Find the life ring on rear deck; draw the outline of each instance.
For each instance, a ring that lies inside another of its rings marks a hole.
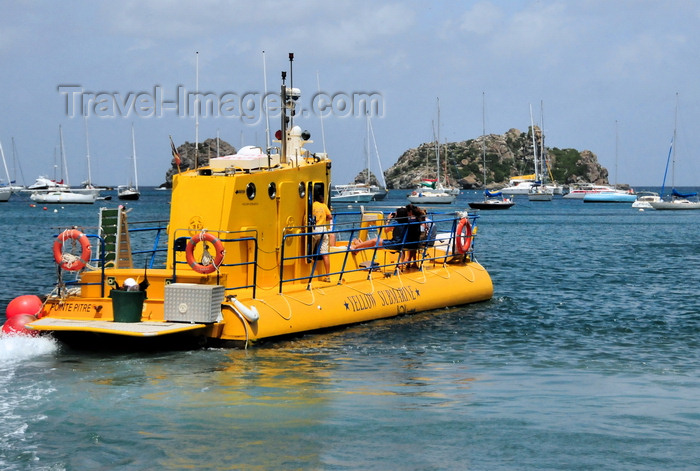
[[[202,274],[208,274],[214,272],[221,264],[223,260],[225,252],[223,244],[220,240],[210,233],[202,232],[192,237],[191,237],[186,246],[186,260],[190,267],[195,271]],[[196,262],[194,255],[194,249],[199,242],[203,241],[213,243],[216,253],[212,263],[204,264]]]
[[[456,239],[456,251],[461,254],[463,254],[469,251],[472,243],[472,228],[469,222],[466,218],[462,218],[459,222],[455,233]]]
[[[91,247],[87,235],[76,229],[67,229],[58,235],[53,245],[53,253],[55,262],[63,269],[69,271],[80,271],[91,260]],[[81,254],[79,258],[69,257],[65,257],[71,259],[64,259],[63,247],[64,241],[71,239],[79,242],[81,246]]]

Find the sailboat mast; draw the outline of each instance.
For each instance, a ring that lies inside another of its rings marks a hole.
[[[22,183],[22,186],[25,186],[25,181],[22,170],[21,165],[18,163],[17,158],[16,146],[15,141],[13,136],[11,139],[12,144],[13,166],[13,173],[15,177],[16,180],[17,176],[17,168],[19,168],[19,171]]]
[[[381,180],[382,187],[386,189],[386,183],[381,162],[375,137],[371,120],[368,114],[368,123],[371,135],[372,140],[377,158],[379,173]]]
[[[132,156],[134,175],[134,179],[135,189],[138,190],[138,181],[137,168],[136,161],[135,138],[134,127],[133,122],[131,127],[132,141]]]
[[[7,176],[7,184],[8,186],[12,186],[12,182],[11,181],[10,176],[6,162],[4,153],[1,142],[0,143],[0,155],[2,158],[6,176]]]
[[[436,149],[437,172],[436,185],[440,183],[440,149],[439,151],[440,143],[439,145],[440,139],[440,107],[439,96],[437,99],[437,126]]]
[[[64,175],[65,179],[64,178],[64,182],[69,188],[70,186],[68,172],[66,158],[65,159],[64,141],[63,143],[62,127],[60,124],[59,127],[60,151]]]
[[[86,149],[87,169],[88,173],[87,186],[89,189],[92,185],[91,172],[91,164],[89,144],[88,128],[87,117],[85,117],[84,120],[85,127],[86,143]]]
[[[676,100],[674,118],[673,144],[672,170],[672,188],[675,188],[675,169],[676,151],[677,127],[678,105],[678,91],[676,94]]]
[[[370,138],[369,115],[369,111],[366,114],[366,153],[367,161],[366,176],[365,183],[370,186]]]
[[[485,121],[485,92],[482,92],[482,146],[483,168],[483,183],[482,185],[485,189],[486,185],[486,144]]]
[[[674,129],[672,138],[671,143],[668,154],[661,189],[661,196],[664,196],[665,186],[666,180],[668,172],[669,163],[673,158],[672,173],[672,187],[675,187],[675,155],[677,124],[678,102],[678,93],[676,93],[676,100],[674,122]]]
[[[544,183],[544,177],[549,171],[550,175],[550,179],[553,180],[551,177],[551,170],[550,170],[546,160],[546,152],[544,138],[545,140],[544,131],[544,121],[543,106],[543,102],[541,99],[541,126],[540,149],[540,155],[541,163],[540,167],[542,175],[542,180]]]
[[[619,121],[615,120],[615,167],[614,184],[614,188],[617,189],[618,156],[618,122]]]
[[[540,182],[540,178],[538,164],[537,150],[535,134],[534,123],[532,109],[532,105],[530,105],[531,127],[532,138],[533,146],[534,166],[535,172],[535,180]]]

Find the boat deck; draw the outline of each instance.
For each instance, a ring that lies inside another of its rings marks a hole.
[[[189,331],[206,328],[206,324],[192,323],[164,322],[147,322],[149,321],[131,323],[111,322],[107,322],[100,320],[87,320],[65,319],[45,317],[31,323],[29,327],[35,330],[64,331],[79,331],[123,335],[135,337],[152,337]]]

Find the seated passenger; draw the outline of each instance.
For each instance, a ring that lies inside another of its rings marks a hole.
[[[408,250],[408,256],[406,262],[408,262],[408,268],[418,268],[416,261],[417,261],[417,251],[419,247],[421,232],[421,228],[422,224],[418,223],[423,215],[423,211],[418,207],[412,204],[407,204],[406,208],[410,224],[408,226],[405,241],[404,249]]]
[[[374,238],[363,242],[358,239],[354,239],[351,244],[351,249],[362,249],[372,247],[381,247],[393,250],[401,250],[404,243],[406,229],[406,225],[408,222],[408,214],[406,208],[401,207],[397,209],[394,217],[390,216],[391,220],[389,224],[393,230],[391,239]]]

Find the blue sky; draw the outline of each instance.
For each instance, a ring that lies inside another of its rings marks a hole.
[[[0,61],[3,86],[0,91],[0,138],[12,173],[12,137],[27,185],[41,174],[53,176],[61,124],[71,184],[77,184],[87,177],[85,121],[89,130],[93,183],[111,185],[126,183],[130,177],[131,127],[134,123],[140,185],[159,185],[170,165],[169,134],[177,144],[195,140],[195,114],[176,104],[179,90],[194,91],[198,51],[199,87],[217,103],[218,115],[199,118],[199,141],[218,135],[235,146],[265,144],[265,121],[257,98],[265,92],[263,68],[266,64],[268,91],[279,91],[281,70],[289,70],[288,53],[294,51],[293,85],[301,89],[304,109],[317,92],[342,98],[369,92],[380,98],[381,110],[372,122],[383,167],[388,169],[404,151],[432,139],[439,97],[441,114],[440,140],[457,141],[476,137],[482,134],[482,94],[485,98],[485,132],[501,134],[511,128],[528,129],[532,104],[538,124],[542,103],[547,146],[592,150],[616,181],[636,185],[660,185],[673,130],[676,92],[679,97],[676,185],[700,185],[700,131],[699,51],[700,3],[690,0],[653,1],[639,0],[399,2],[313,0],[293,3],[265,0],[252,2],[203,0],[197,2],[161,1],[4,2],[0,19]],[[315,143],[308,146],[312,151],[323,151],[322,122],[326,149],[333,161],[334,183],[348,183],[365,165],[366,123],[359,112],[341,112],[336,102],[330,115],[321,120],[315,112],[297,116],[294,122],[310,132]],[[235,103],[239,96],[256,105],[249,119],[241,119]],[[88,111],[67,109],[68,98],[84,99]],[[617,120],[617,176],[615,169]],[[273,118],[271,131],[280,128]]]

